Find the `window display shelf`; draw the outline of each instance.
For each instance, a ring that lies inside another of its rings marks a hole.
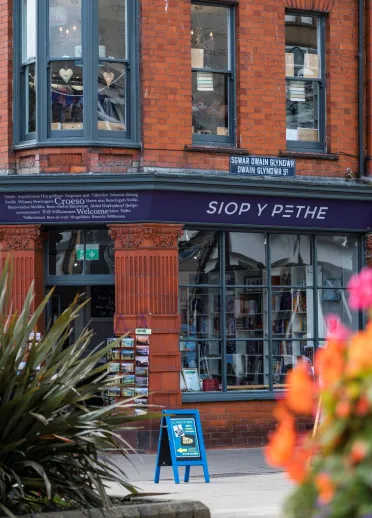
[[[237,316],[235,317],[251,316],[260,316],[264,314],[262,313],[239,313],[235,315]]]

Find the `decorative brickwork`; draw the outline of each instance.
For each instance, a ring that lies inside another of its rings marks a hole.
[[[153,228],[152,237],[153,245],[157,248],[173,248],[177,247],[178,240],[183,234],[183,230],[179,229],[175,229],[163,227],[159,227],[154,229]]]
[[[76,165],[77,166],[82,165],[82,162],[83,158],[81,154],[49,154],[48,157],[48,163],[50,167],[67,166],[72,166]]]
[[[23,169],[27,168],[25,169],[33,168],[35,165],[35,157],[34,155],[32,156],[27,156],[19,158],[19,168]]]
[[[111,167],[127,167],[131,165],[132,157],[129,155],[114,155],[103,154],[99,155],[98,163],[100,166]]]
[[[32,283],[34,284],[35,296],[32,307],[33,312],[44,297],[44,269],[43,238],[38,225],[31,225],[23,226],[9,225],[7,226],[0,226],[0,273],[6,258],[10,257],[13,268],[13,273],[11,291],[11,311],[19,314],[23,308],[23,304]],[[40,323],[41,330],[45,323],[43,319]]]
[[[0,227],[0,239],[5,245],[5,249],[14,251],[23,249],[24,250],[28,249],[31,247],[34,249],[42,249],[42,243],[40,230],[33,226],[31,227],[27,226],[23,227],[11,226],[6,227]]]
[[[116,247],[119,247],[123,249],[135,249],[141,247],[142,244],[145,238],[151,236],[152,232],[151,228],[142,227],[124,226],[117,227],[113,227],[109,232],[110,236],[115,240],[117,244]]]

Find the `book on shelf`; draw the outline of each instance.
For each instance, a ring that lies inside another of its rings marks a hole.
[[[235,308],[235,299],[231,296],[227,296],[226,303],[226,309],[227,313],[231,313],[234,312]]]
[[[246,294],[245,296],[241,296],[240,301],[240,313],[247,314],[255,314],[260,313],[262,312],[262,308],[261,299],[253,298],[249,298]]]
[[[298,312],[305,312],[306,310],[306,292],[302,291],[297,291],[294,293],[293,300],[293,311]]]

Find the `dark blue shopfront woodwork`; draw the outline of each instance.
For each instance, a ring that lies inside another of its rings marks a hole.
[[[3,224],[28,224],[32,223],[51,224],[151,222],[175,222],[202,223],[224,225],[244,225],[264,227],[282,227],[322,229],[343,229],[359,231],[368,230],[372,225],[372,203],[367,199],[357,200],[324,199],[282,196],[266,196],[260,195],[150,190],[144,191],[115,191],[97,192],[58,192],[0,193],[0,219]]]

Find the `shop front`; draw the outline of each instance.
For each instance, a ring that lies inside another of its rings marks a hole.
[[[301,358],[307,361],[312,372],[315,349],[323,344],[330,324],[326,314],[338,315],[347,326],[355,330],[363,326],[363,315],[350,311],[346,290],[350,277],[365,265],[365,243],[372,221],[372,196],[365,187],[338,183],[321,185],[296,181],[237,179],[226,176],[192,177],[155,175],[93,177],[90,186],[80,177],[2,179],[0,187],[0,260],[11,253],[15,269],[13,292],[14,307],[20,309],[31,280],[35,283],[36,303],[51,287],[55,287],[44,328],[79,294],[89,300],[73,331],[77,333],[88,324],[96,332],[92,347],[138,328],[152,329],[149,359],[149,403],[166,407],[200,408],[207,446],[238,446],[263,444],[267,432],[273,425],[272,408],[274,400],[285,388],[285,376]],[[146,450],[155,449],[159,423],[135,434],[135,445]]]

